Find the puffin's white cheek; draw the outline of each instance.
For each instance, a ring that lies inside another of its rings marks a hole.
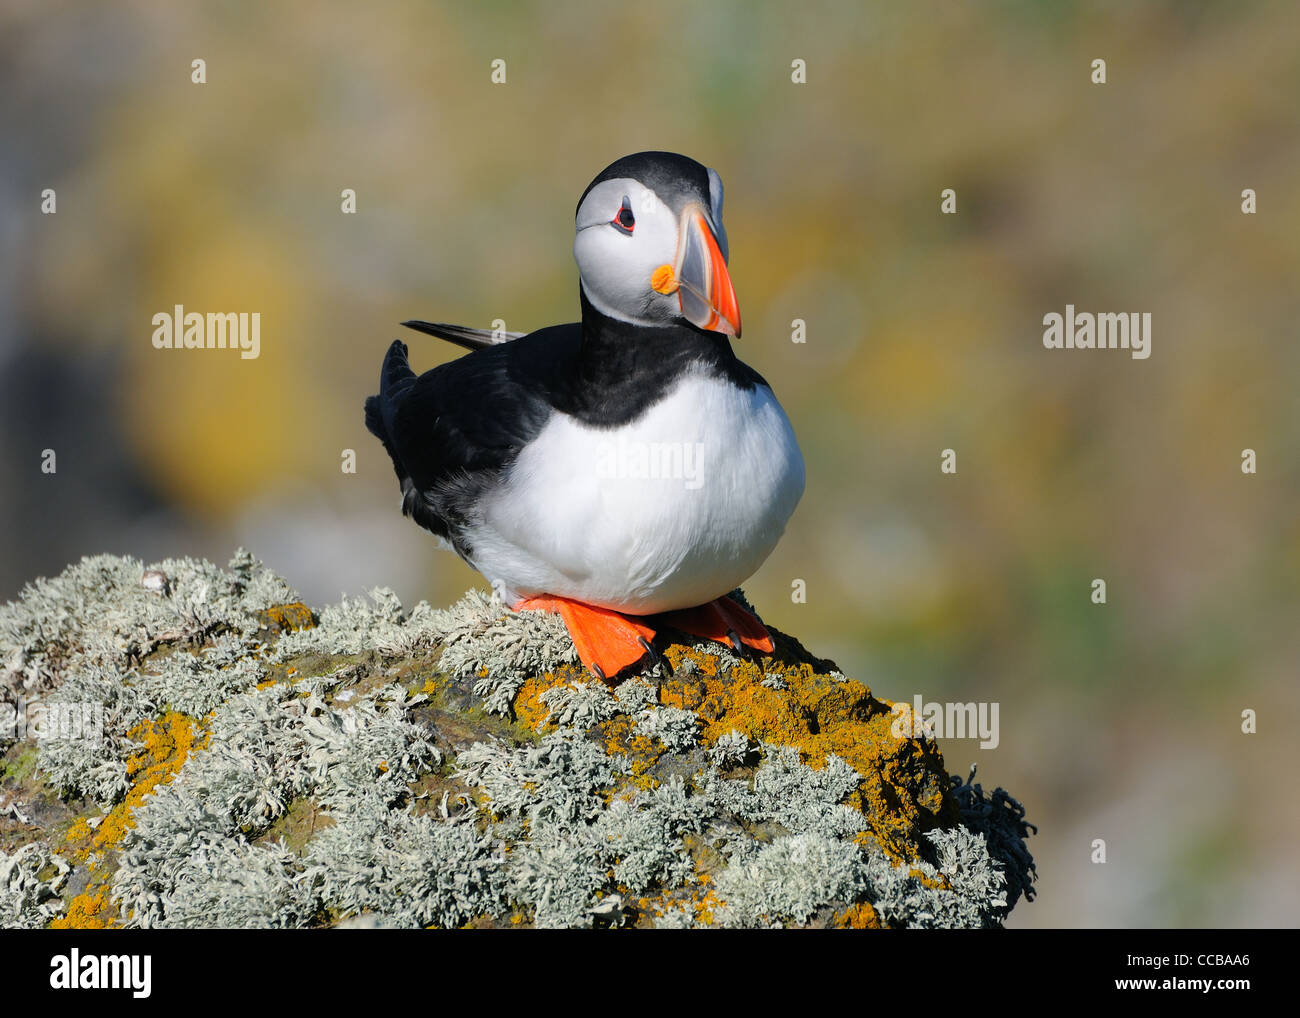
[[[589,295],[619,307],[626,299],[626,287],[622,285],[623,267],[616,250],[612,250],[606,239],[613,232],[601,230],[598,235],[586,241],[580,234],[575,250],[580,273]],[[595,229],[586,233],[596,233]]]
[[[635,313],[642,308],[650,288],[651,267],[647,264],[644,250],[635,237],[628,237],[613,231],[596,228],[579,234],[575,242],[575,255],[584,284],[590,296],[608,305],[607,314],[610,309],[627,314]]]

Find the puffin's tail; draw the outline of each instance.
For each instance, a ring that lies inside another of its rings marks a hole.
[[[365,402],[365,421],[367,429],[381,441],[391,458],[399,481],[406,487],[407,474],[392,442],[393,416],[399,399],[411,385],[416,377],[408,362],[406,345],[399,340],[395,340],[387,351],[381,368],[379,394],[367,398]]]

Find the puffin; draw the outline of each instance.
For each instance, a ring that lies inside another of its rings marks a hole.
[[[683,155],[649,150],[617,159],[590,181],[577,204],[573,252],[579,272],[580,320],[521,335],[411,319],[402,325],[465,347],[471,352],[416,376],[403,341],[395,339],[384,356],[377,393],[365,400],[365,424],[391,457],[401,490],[401,511],[480,573],[511,609],[559,613],[587,670],[607,682],[645,659],[660,660],[653,641],[663,626],[729,645],[740,653],[774,653],[772,636],[750,610],[731,595],[771,554],[804,491],[806,469],[790,422],[768,382],[733,353],[742,323],[729,268],[719,173]]]

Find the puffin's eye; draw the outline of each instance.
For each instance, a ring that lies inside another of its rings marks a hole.
[[[615,227],[626,234],[632,235],[635,224],[635,220],[630,205],[630,200],[629,196],[624,196],[621,207],[611,223]]]

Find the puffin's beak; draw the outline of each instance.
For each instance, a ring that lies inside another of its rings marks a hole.
[[[697,204],[691,204],[683,212],[679,230],[679,247],[675,272],[681,309],[684,317],[699,328],[737,337],[741,336],[741,322],[737,300],[724,257],[703,209]]]

